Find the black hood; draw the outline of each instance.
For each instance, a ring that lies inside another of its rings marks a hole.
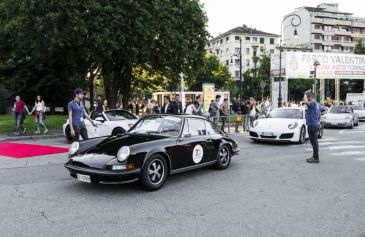
[[[120,136],[112,136],[108,138],[103,140],[99,143],[89,149],[86,150],[85,153],[91,153],[104,154],[116,156],[119,149],[123,146],[130,146],[142,143],[146,143],[158,140],[169,138],[169,137],[158,135],[141,134],[137,133],[133,134],[131,133],[127,133],[127,134]]]

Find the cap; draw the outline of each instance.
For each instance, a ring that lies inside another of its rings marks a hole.
[[[74,90],[74,93],[75,95],[80,94],[85,92],[80,88],[78,88]]]

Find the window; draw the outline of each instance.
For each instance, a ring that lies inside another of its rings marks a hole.
[[[250,48],[246,48],[246,55],[250,55]]]
[[[240,65],[240,60],[239,59],[235,59],[235,65],[238,66]]]
[[[235,40],[238,41],[240,40],[240,37],[239,36],[235,36]]]
[[[226,43],[230,42],[229,41],[229,37],[226,37]]]
[[[265,43],[265,39],[264,38],[260,38],[260,44],[264,44]]]
[[[229,60],[226,60],[226,65],[229,66]]]
[[[214,135],[221,134],[221,131],[214,125],[206,121],[205,123],[206,125],[206,130],[208,135]]]
[[[240,52],[240,48],[236,47],[238,48],[235,48],[235,54],[239,54]]]
[[[274,49],[270,49],[270,54],[274,54]]]
[[[231,54],[229,52],[229,48],[226,48],[226,55],[227,55]]]
[[[236,71],[235,72],[235,78],[239,78],[240,76],[240,71],[238,70]]]
[[[321,25],[316,24],[315,26],[314,24],[314,29],[321,29]]]
[[[220,42],[220,44],[223,44],[223,39],[221,39]]]
[[[274,44],[275,43],[275,39],[274,38],[270,38],[270,44]]]
[[[246,43],[250,43],[250,37],[246,37]]]
[[[253,37],[252,40],[253,42],[257,43],[257,37]]]
[[[206,135],[205,122],[203,119],[188,119],[189,131],[189,132],[192,136],[205,135]],[[184,131],[185,133],[185,130]]]

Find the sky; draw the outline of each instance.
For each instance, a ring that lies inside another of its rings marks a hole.
[[[200,0],[208,17],[208,32],[214,37],[233,28],[244,24],[253,28],[270,33],[280,34],[280,27],[283,16],[294,11],[297,7],[306,6],[315,7],[321,3],[339,3],[339,11],[354,13],[353,16],[360,17],[365,17],[365,1],[361,0],[330,0],[326,1],[306,0]]]

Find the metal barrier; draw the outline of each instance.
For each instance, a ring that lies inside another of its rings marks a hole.
[[[226,127],[227,129],[228,127],[228,133],[231,133],[231,125],[233,125],[233,128],[235,131],[236,127],[236,123],[237,113],[236,115],[222,116],[214,116],[216,117],[209,116],[208,119],[213,122],[220,128],[222,128],[223,118],[225,121],[223,129],[224,131]],[[243,131],[246,132],[249,130],[250,126],[250,116],[248,115],[241,115],[241,120],[238,126],[238,128],[242,128]],[[213,121],[215,120],[216,122]],[[232,120],[233,118],[233,122]]]

